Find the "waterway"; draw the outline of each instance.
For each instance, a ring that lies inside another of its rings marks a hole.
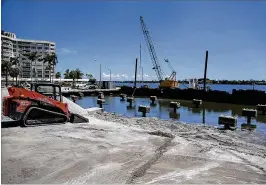
[[[207,86],[208,86],[213,90],[225,91],[231,93],[232,93],[233,88],[234,89],[238,90],[243,89],[241,90],[253,89],[253,86],[255,90],[259,90],[264,91],[266,92],[266,85],[242,85],[234,84],[236,85],[228,84],[207,84]],[[149,86],[151,88],[158,88],[159,84],[160,83],[137,83],[137,87],[139,87],[145,84]],[[128,86],[133,87],[134,84],[132,83],[115,83],[116,86]],[[179,88],[182,89],[187,88],[188,84],[179,84]],[[204,85],[200,84],[201,87]]]
[[[219,103],[203,102],[202,108],[192,108],[192,101],[159,99],[156,105],[151,105],[149,98],[135,98],[135,103],[133,104],[133,108],[129,107],[129,103],[125,101],[120,101],[120,97],[105,96],[104,110],[108,112],[115,113],[130,117],[141,117],[141,113],[138,112],[138,105],[147,105],[151,107],[151,111],[147,115],[147,117],[155,117],[166,120],[173,119],[171,120],[181,121],[189,123],[203,124],[215,126],[219,126],[218,123],[218,118],[221,114],[226,115],[238,116],[238,128],[241,124],[246,122],[246,118],[241,116],[241,112],[243,108],[257,108],[253,106],[249,106],[226,104]],[[75,102],[84,108],[97,107],[97,96],[88,96],[78,100]],[[257,131],[261,132],[266,136],[266,116],[259,116],[256,118],[252,119],[252,124],[257,124]],[[182,106],[178,109],[176,115],[169,107],[170,101],[179,101]]]

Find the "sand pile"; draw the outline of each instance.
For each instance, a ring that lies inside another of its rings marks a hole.
[[[177,123],[153,118],[129,118],[109,113],[90,113],[90,123],[53,125],[49,126],[33,127],[22,128],[18,127],[2,129],[2,183],[64,183],[68,184],[103,183],[145,183],[149,184],[158,183],[180,183],[185,184],[194,183],[221,183],[225,184],[256,183],[266,183],[266,147],[265,142],[255,134],[251,133],[240,134],[232,131],[221,131],[213,127]],[[83,115],[88,115],[87,111],[64,97],[64,102],[69,103],[70,111]]]

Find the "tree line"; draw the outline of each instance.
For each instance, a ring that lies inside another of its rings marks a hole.
[[[10,57],[9,60],[1,60],[1,73],[5,75],[6,85],[7,87],[8,83],[8,75],[10,75],[13,79],[16,78],[16,85],[18,85],[18,83],[17,79],[19,75],[22,75],[22,71],[21,69],[23,62],[21,59],[25,59],[29,61],[30,61],[30,74],[31,82],[33,81],[33,77],[34,75],[35,79],[37,74],[36,69],[33,69],[33,64],[35,61],[35,67],[37,61],[42,62],[45,64],[47,63],[48,64],[45,69],[43,64],[42,74],[42,78],[44,74],[44,70],[47,70],[49,71],[50,81],[51,83],[52,79],[52,74],[51,76],[52,71],[54,71],[56,65],[58,62],[56,53],[46,54],[44,56],[40,55],[36,52],[32,52],[28,53],[24,52],[19,54],[19,56],[14,57]]]
[[[74,81],[77,79],[82,79],[84,75],[84,73],[78,68],[75,69],[70,71],[71,70],[67,69],[66,70],[63,75],[64,75],[64,79],[72,79]],[[91,81],[96,81],[96,80],[93,76],[92,74],[88,73],[87,72],[86,77]],[[57,78],[61,78],[62,76],[60,72],[57,72],[55,76]]]

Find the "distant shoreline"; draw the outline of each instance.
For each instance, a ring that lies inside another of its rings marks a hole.
[[[252,85],[253,83],[253,82],[236,82],[238,83],[234,82],[219,82],[221,83],[215,82],[209,82],[206,84],[211,84],[226,85]],[[157,81],[137,81],[137,83],[160,83]],[[254,81],[254,85],[266,85],[266,82],[255,82]],[[134,83],[134,81],[115,81],[118,83]],[[180,81],[177,83],[185,84],[189,84],[188,82]],[[203,82],[199,82],[198,84],[203,84]]]

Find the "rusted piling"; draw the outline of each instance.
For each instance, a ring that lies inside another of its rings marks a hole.
[[[257,107],[257,111],[258,115],[266,115],[266,103],[265,105],[261,104],[258,104]]]
[[[249,109],[246,108],[242,109],[242,116],[247,117],[247,124],[243,124],[241,125],[241,129],[246,129],[251,130],[256,128],[256,125],[252,124],[251,123],[251,119],[255,117],[257,117],[257,110],[253,109]]]
[[[121,97],[120,101],[125,101],[126,96],[127,98],[126,94],[120,94],[120,99]]]
[[[127,102],[128,102],[130,107],[132,107],[132,103],[134,102],[134,97],[127,97]]]
[[[99,108],[103,108],[103,103],[104,105],[105,101],[104,99],[98,99],[97,102],[97,104],[101,107]]]
[[[150,111],[150,107],[142,105],[141,104],[138,108],[138,112],[141,112],[142,113],[142,117],[146,117],[146,113],[149,113]]]
[[[178,102],[170,102],[170,108],[174,108],[173,109],[176,114],[176,111],[179,107],[180,109],[180,103]]]
[[[219,116],[218,120],[218,124],[220,125],[224,125],[224,129],[227,130],[236,130],[237,126],[237,117],[222,115],[220,116]]]
[[[193,99],[192,104],[197,108],[199,108],[200,105],[202,105],[202,100],[197,99]]]

